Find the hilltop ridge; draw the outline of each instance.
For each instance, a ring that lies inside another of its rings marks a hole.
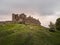
[[[18,24],[14,23],[16,24],[8,24],[0,25],[0,45],[60,45],[60,32],[58,31],[57,31],[53,33],[54,32],[49,32],[48,29],[42,26],[33,25],[29,24],[31,25],[22,24]]]

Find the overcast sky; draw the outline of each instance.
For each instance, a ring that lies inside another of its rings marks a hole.
[[[59,16],[60,18],[60,0],[0,0],[0,21],[9,20],[11,20],[12,17],[11,16],[12,13],[20,13],[18,14],[23,13],[24,13],[29,16],[30,15],[34,17],[35,18],[39,19],[41,22],[43,26],[48,26],[50,21],[52,21],[54,24],[56,20]]]

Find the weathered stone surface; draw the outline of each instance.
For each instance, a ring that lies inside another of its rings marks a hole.
[[[24,13],[20,14],[14,14],[13,12],[12,17],[12,21],[15,22],[27,24],[32,24],[37,25],[41,25],[40,21],[30,16],[28,18]]]

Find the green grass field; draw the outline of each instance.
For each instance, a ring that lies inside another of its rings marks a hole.
[[[53,32],[49,32],[49,30],[48,29],[41,26],[30,25],[18,24],[3,24],[5,25],[0,25],[0,45],[60,45],[60,32],[59,31]]]

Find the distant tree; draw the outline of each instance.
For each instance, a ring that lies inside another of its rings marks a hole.
[[[50,28],[49,31],[54,32],[55,32],[55,23],[54,25],[51,21],[49,27]]]
[[[56,29],[59,30],[60,30],[60,19],[59,17],[56,21]]]

